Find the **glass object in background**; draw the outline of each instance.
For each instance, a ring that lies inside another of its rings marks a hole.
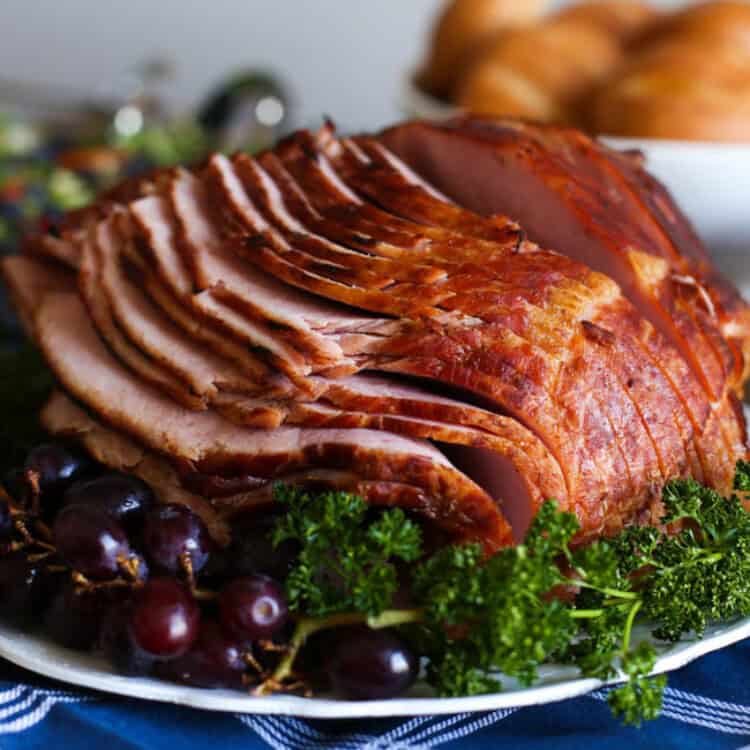
[[[289,129],[291,121],[291,98],[287,90],[272,73],[248,71],[234,75],[210,93],[197,115],[198,122],[212,138],[220,150],[228,152],[247,150],[254,152],[270,147],[277,139],[279,134]]]

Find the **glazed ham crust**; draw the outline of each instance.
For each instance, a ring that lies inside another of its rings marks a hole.
[[[102,462],[146,476],[163,496],[197,507],[221,542],[234,514],[269,500],[271,483],[279,480],[358,491],[372,503],[401,505],[437,523],[458,540],[479,539],[490,551],[520,538],[545,498],[577,513],[582,527],[579,541],[616,531],[627,523],[659,521],[661,487],[670,478],[690,476],[727,491],[736,461],[747,455],[744,419],[736,395],[746,379],[749,311],[735,290],[715,272],[701,243],[663,189],[632,158],[610,152],[577,133],[516,123],[463,120],[445,124],[407,123],[377,136],[338,137],[329,124],[316,134],[299,132],[259,157],[213,155],[199,170],[167,169],[109,192],[98,204],[67,217],[56,236],[29,238],[24,256],[3,260],[3,274],[26,325],[40,346],[61,386],[42,415],[50,432],[76,436]]]

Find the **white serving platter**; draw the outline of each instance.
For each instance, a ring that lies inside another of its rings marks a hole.
[[[408,717],[499,710],[552,703],[583,695],[610,684],[596,679],[581,678],[576,667],[557,665],[544,666],[540,671],[540,678],[534,687],[522,687],[513,680],[502,678],[504,692],[461,698],[437,698],[425,684],[419,683],[403,697],[376,701],[346,701],[324,696],[309,698],[291,695],[253,696],[239,691],[202,689],[183,686],[151,678],[127,677],[116,674],[103,658],[94,654],[76,652],[59,646],[37,633],[26,633],[0,622],[0,657],[32,672],[78,687],[131,698],[160,702],[211,711],[248,714],[289,715],[312,719],[350,719],[384,717]],[[633,644],[650,639],[659,654],[652,674],[672,672],[705,655],[714,652],[750,637],[750,617],[711,625],[702,638],[687,637],[676,644],[669,644],[652,639],[646,626],[640,625],[634,629]],[[745,406],[746,415],[750,420],[750,407]]]
[[[746,295],[750,296],[750,162],[750,143],[714,143],[610,137],[605,136],[600,139],[614,148],[625,150],[638,150],[644,153],[648,170],[666,185],[683,211],[688,215],[702,238],[711,250],[721,271],[735,282]],[[435,119],[445,118],[460,113],[457,108],[423,92],[413,83],[413,76],[409,75],[404,80],[399,98],[401,110],[408,116]]]
[[[324,696],[310,698],[288,695],[256,697],[237,691],[192,688],[150,678],[127,677],[116,674],[103,658],[94,654],[80,653],[58,646],[37,633],[26,633],[0,622],[0,657],[32,672],[75,686],[126,697],[166,703],[211,711],[251,714],[290,715],[312,719],[345,719],[425,716],[517,708],[552,703],[583,695],[609,684],[597,679],[581,678],[576,667],[549,664],[540,670],[540,679],[534,687],[526,688],[509,679],[503,679],[504,692],[461,698],[436,698],[427,686],[419,683],[405,696],[389,700],[369,701],[343,701]],[[653,675],[672,672],[705,655],[714,652],[750,637],[750,617],[710,626],[702,638],[685,638],[674,645],[653,640],[644,625],[634,628],[633,643],[651,639],[658,653]],[[750,405],[745,405],[745,415],[750,421]]]
[[[183,686],[152,678],[128,677],[116,674],[101,656],[69,650],[57,645],[38,633],[27,633],[0,622],[0,657],[32,672],[78,687],[131,698],[160,702],[211,711],[249,714],[288,715],[312,719],[350,719],[384,717],[408,717],[499,710],[552,703],[583,695],[610,684],[617,684],[617,679],[607,683],[597,679],[581,678],[576,667],[557,665],[544,666],[540,671],[540,680],[532,687],[522,687],[513,680],[501,677],[504,692],[461,698],[438,698],[431,694],[429,687],[419,682],[405,696],[389,700],[367,701],[346,701],[324,696],[309,698],[291,695],[253,696],[239,691],[202,689]],[[672,672],[705,655],[714,652],[750,637],[750,617],[711,625],[702,638],[688,637],[673,645],[651,639],[647,626],[639,625],[633,630],[633,645],[648,639],[654,644],[658,655],[653,674]],[[750,420],[750,406],[745,405],[745,415]]]
[[[32,672],[78,687],[126,697],[178,705],[210,711],[250,714],[289,715],[311,719],[345,719],[425,716],[519,708],[557,702],[583,695],[620,680],[607,683],[597,679],[581,678],[576,667],[549,664],[540,670],[540,680],[532,687],[522,687],[513,680],[502,678],[504,692],[461,698],[435,698],[426,685],[418,683],[404,697],[375,701],[344,701],[325,696],[310,698],[291,695],[253,696],[238,691],[191,688],[151,678],[127,677],[116,674],[101,656],[69,650],[55,644],[38,633],[26,633],[0,622],[0,657]],[[672,672],[703,656],[750,637],[750,617],[711,625],[702,638],[688,637],[673,645],[654,640],[644,625],[635,626],[632,643],[650,639],[659,654],[652,674]],[[750,405],[745,405],[745,415],[750,421]]]
[[[125,677],[115,674],[101,657],[77,653],[55,645],[41,636],[26,634],[3,625],[0,629],[0,656],[25,669],[79,687],[131,698],[161,702],[212,711],[251,714],[291,715],[313,719],[346,719],[432,715],[496,710],[552,703],[586,694],[604,685],[600,680],[579,678],[575,667],[549,666],[541,670],[541,679],[533,688],[523,688],[507,679],[504,692],[464,698],[432,698],[427,686],[417,684],[408,695],[396,699],[373,701],[344,701],[325,697],[307,698],[289,695],[254,697],[238,691],[198,689],[147,678]],[[708,629],[703,639],[686,639],[675,645],[656,643],[659,654],[654,674],[673,671],[704,655],[750,637],[750,617],[732,623],[715,625]],[[635,637],[648,638],[647,631],[641,630]]]

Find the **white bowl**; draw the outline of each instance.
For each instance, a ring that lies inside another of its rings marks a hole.
[[[636,149],[645,153],[648,170],[667,186],[678,204],[688,216],[712,252],[720,269],[746,291],[750,293],[750,144],[738,143],[734,144],[610,137],[604,136],[600,140],[612,147],[620,149]],[[400,100],[401,108],[408,116],[438,119],[458,114],[460,110],[420,90],[414,83],[412,77],[408,77],[403,85]]]

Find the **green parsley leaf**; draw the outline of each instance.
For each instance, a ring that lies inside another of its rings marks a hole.
[[[625,685],[611,691],[608,696],[608,703],[614,715],[621,718],[626,725],[640,726],[642,722],[658,718],[662,708],[663,692],[666,685],[666,677],[662,675],[651,678],[647,677],[655,665],[656,653],[649,643],[641,643],[638,647],[622,660],[622,669],[629,679]]]
[[[389,607],[399,586],[399,578],[396,561],[412,562],[422,555],[421,529],[399,509],[387,509],[377,518],[368,523],[368,507],[361,498],[348,493],[334,492],[312,495],[292,487],[277,486],[274,498],[288,507],[277,525],[273,538],[275,545],[290,539],[302,545],[299,556],[285,583],[291,608],[308,616],[320,617],[343,612],[363,613],[375,617]]]
[[[737,464],[735,477],[734,480],[734,489],[745,492],[750,492],[750,462],[740,460]]]
[[[477,670],[485,674],[498,670],[528,685],[534,683],[540,665],[566,650],[577,628],[569,607],[559,600],[546,596],[554,587],[566,582],[557,563],[579,527],[573,515],[559,512],[553,502],[547,502],[542,508],[532,524],[524,544],[502,550],[488,560],[482,561],[481,550],[476,546],[445,548],[415,570],[413,592],[417,603],[424,607],[426,620],[436,630],[444,630],[451,625],[458,628],[456,636],[437,640],[442,649],[432,650],[429,678],[442,695],[455,695],[481,689],[483,681],[477,678]]]

